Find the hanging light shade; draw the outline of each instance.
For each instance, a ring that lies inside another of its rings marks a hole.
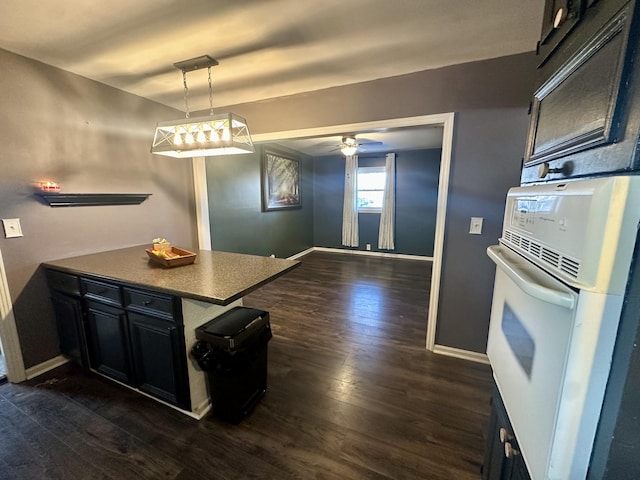
[[[245,119],[232,113],[225,113],[201,117],[187,118],[179,121],[159,122],[157,125],[151,153],[179,158],[187,157],[253,153],[254,149],[248,128]]]
[[[233,113],[214,114],[213,107],[211,77],[211,67],[219,63],[208,55],[174,64],[178,68],[182,70],[185,95],[186,118],[177,121],[159,122],[156,128],[151,153],[179,158],[189,157],[225,155],[251,153],[255,151],[247,124],[245,119]],[[208,68],[210,115],[191,118],[189,114],[188,97],[188,89],[186,79],[186,72],[203,68]]]

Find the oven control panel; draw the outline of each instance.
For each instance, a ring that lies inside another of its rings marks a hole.
[[[640,216],[640,176],[617,176],[591,179],[533,185],[512,188],[508,193],[501,242],[577,288],[585,288],[597,291],[610,291],[611,287],[623,292]],[[620,273],[615,270],[619,265],[626,265]]]
[[[588,228],[588,218],[580,213],[590,211],[591,196],[572,196],[536,195],[538,196],[515,197],[513,202],[509,205],[511,216],[509,223],[510,227],[519,231],[546,244],[553,245],[558,249],[575,259],[580,259],[583,253],[585,232]]]

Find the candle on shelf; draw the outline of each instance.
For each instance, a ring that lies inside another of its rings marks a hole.
[[[59,192],[60,190],[60,185],[55,182],[47,181],[45,182],[41,182],[40,185],[41,190],[45,192]]]

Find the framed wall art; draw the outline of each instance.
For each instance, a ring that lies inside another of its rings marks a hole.
[[[262,210],[267,211],[296,208],[301,208],[300,181],[300,167],[299,160],[292,156],[274,152],[272,151],[264,150],[262,157]]]

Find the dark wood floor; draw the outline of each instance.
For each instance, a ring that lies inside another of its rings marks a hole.
[[[315,252],[303,258],[303,266],[246,297],[245,305],[270,310],[274,336],[269,345],[268,392],[254,411],[237,426],[226,424],[209,415],[199,422],[98,376],[64,367],[24,384],[0,386],[0,479],[229,479],[252,478],[281,479],[295,478],[360,479],[479,479],[490,392],[490,371],[487,366],[431,354],[424,349],[428,299],[430,264],[425,262]]]

